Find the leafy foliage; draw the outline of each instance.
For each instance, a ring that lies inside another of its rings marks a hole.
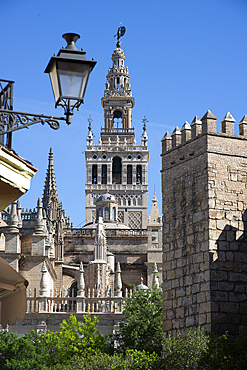
[[[202,354],[206,352],[209,340],[208,335],[203,332],[198,330],[199,331],[189,331],[186,336],[179,335],[178,338],[172,338],[170,334],[166,337],[164,341],[163,352],[164,361],[165,365],[165,369],[181,370],[182,369],[197,369],[198,364],[200,360]]]
[[[231,338],[226,334],[219,336],[209,333],[208,336],[207,350],[203,352],[199,363],[198,369],[213,370],[242,370],[247,369],[247,335],[243,335],[236,338]]]
[[[127,321],[133,319],[135,325],[131,326],[131,321],[128,326],[123,325],[121,331],[118,335],[118,339],[123,349],[117,353],[110,355],[108,350],[107,341],[97,330],[98,317],[91,318],[90,314],[85,315],[83,323],[78,322],[75,316],[71,315],[68,321],[64,320],[60,326],[61,331],[56,333],[44,333],[40,336],[34,332],[19,338],[15,334],[4,331],[0,332],[0,370],[44,369],[69,370],[126,370],[130,369],[137,370],[224,370],[247,370],[247,335],[240,336],[236,339],[230,338],[227,334],[220,336],[200,331],[189,331],[187,335],[174,338],[169,335],[164,338],[156,333],[151,332],[152,337],[142,338],[140,332],[144,335],[150,335],[145,330],[152,330],[150,322],[158,325],[154,311],[156,303],[160,307],[159,290],[148,291],[134,292],[132,298],[128,299],[125,308],[127,315]],[[145,347],[150,344],[148,351],[135,349],[126,348],[132,345]],[[161,348],[163,338],[163,356],[158,352],[157,348]],[[148,315],[146,308],[140,305],[150,307],[152,316]],[[143,327],[139,332],[136,326],[139,322]],[[135,333],[134,337],[129,337],[132,328]],[[153,340],[158,340],[157,347],[154,346]],[[138,312],[138,317],[135,316],[134,307]],[[156,352],[151,353],[151,348],[156,348]],[[121,332],[124,337],[119,337]]]
[[[46,363],[49,356],[46,350],[46,342],[44,336],[40,336],[36,333],[34,331],[30,334],[25,334],[25,336],[18,338],[16,334],[5,332],[7,331],[0,331],[0,369],[2,370],[9,369],[13,370],[32,369],[42,369],[42,364]]]
[[[125,356],[122,354],[117,354],[111,355],[104,353],[100,352],[86,356],[76,356],[72,358],[64,364],[58,364],[52,368],[55,370],[81,370],[79,369],[88,370],[126,370],[130,369],[137,370],[161,370],[163,361],[158,355],[154,354],[149,354],[144,351],[127,350]]]
[[[162,341],[163,337],[162,326],[162,294],[160,290],[153,286],[152,290],[149,289],[145,290],[133,290],[132,297],[128,297],[125,303],[123,312],[127,318],[119,324],[119,332],[115,334],[114,339],[119,345],[118,349],[123,352],[129,349],[141,351],[143,350],[149,353],[155,352],[160,355],[162,348]]]
[[[62,363],[69,359],[74,355],[78,355],[79,356],[86,353],[88,354],[93,353],[97,350],[103,350],[106,344],[104,337],[100,334],[96,327],[99,321],[98,317],[94,316],[93,321],[89,312],[84,317],[84,322],[78,322],[76,316],[71,315],[67,322],[64,319],[60,325],[61,331],[53,333],[49,332],[47,335],[47,345],[50,350],[51,356],[50,360],[50,364],[58,362]]]

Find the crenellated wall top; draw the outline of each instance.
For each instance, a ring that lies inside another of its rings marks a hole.
[[[239,123],[239,134],[234,134],[234,125],[236,121],[229,111],[221,121],[221,132],[217,132],[216,123],[217,125],[217,118],[209,109],[200,120],[196,115],[190,124],[186,121],[180,129],[177,125],[171,135],[167,130],[162,139],[162,154],[174,149],[179,146],[184,144],[189,141],[195,139],[199,136],[205,134],[223,134],[228,137],[247,137],[247,115],[245,115]]]

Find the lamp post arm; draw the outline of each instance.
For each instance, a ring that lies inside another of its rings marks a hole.
[[[66,118],[62,117],[46,116],[47,115],[29,113],[13,111],[12,110],[0,109],[0,135],[6,134],[23,128],[27,128],[31,125],[38,123],[41,123],[43,126],[46,122],[52,129],[57,129],[61,126],[59,121],[66,121]]]

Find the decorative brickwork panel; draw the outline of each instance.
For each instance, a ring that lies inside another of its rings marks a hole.
[[[92,221],[95,222],[96,220],[96,210],[93,210],[92,213]]]
[[[141,228],[142,222],[142,213],[140,212],[129,212],[128,215],[128,226],[133,229],[137,229]]]
[[[124,221],[124,212],[122,211],[118,211],[117,221],[120,223],[123,223]]]

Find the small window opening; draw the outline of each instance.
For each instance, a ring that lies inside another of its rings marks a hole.
[[[95,163],[92,167],[92,184],[97,184],[97,166]]]
[[[132,184],[132,165],[127,165],[127,184]]]
[[[102,184],[107,184],[107,165],[103,164],[105,165],[102,165],[102,178],[101,180]]]
[[[112,221],[116,221],[116,209],[117,208],[113,207],[112,212]]]
[[[105,207],[104,212],[104,221],[109,221],[110,217],[110,215],[109,208],[107,207]]]
[[[137,184],[142,184],[142,167],[141,165],[137,165],[136,181]]]

